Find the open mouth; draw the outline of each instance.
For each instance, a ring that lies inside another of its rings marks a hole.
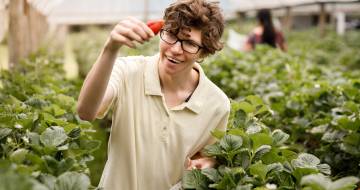
[[[167,58],[169,61],[170,62],[174,64],[179,64],[182,62],[175,59],[168,57]]]

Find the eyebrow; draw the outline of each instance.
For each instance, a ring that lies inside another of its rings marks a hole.
[[[182,39],[177,36],[176,36],[179,40],[186,41],[188,41],[200,47],[204,47],[201,45],[199,45],[201,44],[197,42],[189,38],[190,39]]]
[[[195,44],[201,47],[204,47],[201,45],[199,44],[202,44],[195,41],[190,38],[186,39],[179,38],[177,35],[173,34],[174,35],[180,40],[185,41],[190,41],[190,42]],[[186,35],[183,36],[186,37]],[[180,32],[179,34],[181,35]]]

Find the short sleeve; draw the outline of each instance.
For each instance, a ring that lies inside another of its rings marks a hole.
[[[110,110],[114,108],[115,104],[118,104],[119,101],[118,100],[120,96],[120,92],[122,92],[124,87],[125,79],[125,72],[124,72],[126,64],[125,65],[125,60],[122,58],[117,58],[113,67],[107,88],[112,88],[114,93],[109,104],[107,106],[101,114],[100,112],[97,116],[98,119],[100,119],[104,118],[109,111]]]
[[[230,113],[230,102],[227,103],[227,104],[225,113],[224,113],[216,127],[215,130],[226,132],[228,123],[228,121]],[[209,140],[207,141],[206,145],[214,144],[216,142],[216,138],[212,136],[211,136]]]

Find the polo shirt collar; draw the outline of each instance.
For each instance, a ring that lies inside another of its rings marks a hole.
[[[162,96],[160,81],[158,69],[159,54],[153,55],[155,56],[150,57],[150,62],[146,64],[144,75],[144,82],[145,94],[148,95],[155,95]]]
[[[199,71],[199,81],[198,85],[191,96],[191,97],[188,102],[186,102],[171,109],[172,110],[180,110],[185,108],[185,107],[197,114],[201,112],[201,111],[204,106],[204,96],[207,90],[206,90],[209,85],[209,82],[204,72],[201,67],[198,63],[195,63],[194,67]],[[163,96],[161,89],[159,74],[158,68],[159,54],[156,55],[151,57],[150,56],[150,61],[146,66],[144,74],[144,82],[145,94],[148,95],[152,95]]]

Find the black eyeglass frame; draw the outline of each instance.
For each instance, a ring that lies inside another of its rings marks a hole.
[[[190,42],[192,43],[197,46],[198,46],[198,48],[196,52],[195,53],[191,52],[188,51],[183,48],[183,41],[191,41],[186,39],[184,40],[179,39],[176,35],[175,35],[169,31],[165,29],[161,29],[160,32],[160,39],[168,44],[173,45],[177,43],[178,42],[180,42],[182,50],[188,53],[193,54],[197,54],[200,50],[200,49],[204,48],[203,46],[199,45],[192,41]],[[163,36],[164,31],[169,33],[175,37],[176,39],[176,41],[172,43],[168,42],[169,41],[164,40],[162,36]]]

